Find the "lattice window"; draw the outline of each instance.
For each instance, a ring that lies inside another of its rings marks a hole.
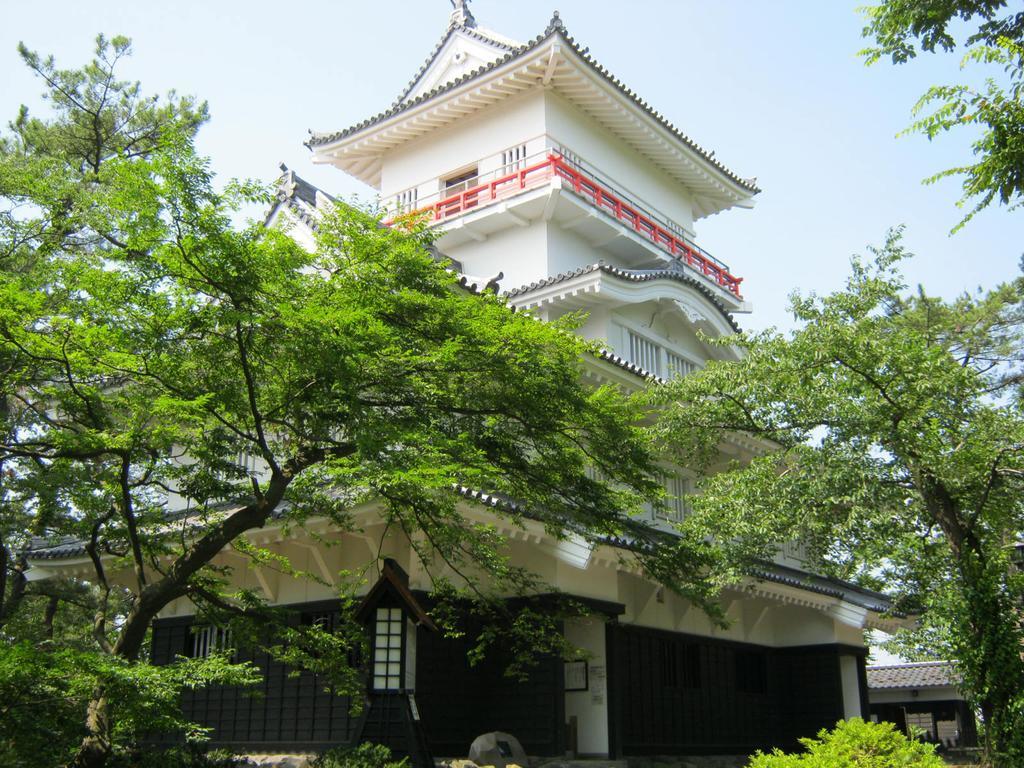
[[[216,651],[223,651],[232,649],[230,628],[223,628],[211,625],[192,628],[191,654],[192,658],[206,658]]]
[[[905,715],[908,732],[913,736],[919,733],[925,734],[926,739],[930,741],[934,740],[933,723],[933,717],[931,712],[913,713],[905,713]]]
[[[681,643],[675,638],[669,639],[665,638],[658,641],[660,660],[659,679],[662,687],[672,689],[701,688],[701,670],[700,647],[695,644],[687,644]]]
[[[412,211],[416,209],[418,201],[418,188],[415,187],[399,193],[395,198],[396,213],[403,213]]]
[[[784,557],[804,563],[808,558],[806,545],[801,540],[792,540],[783,544],[782,549],[782,553]]]
[[[525,166],[526,153],[527,149],[526,144],[522,144],[508,149],[502,152],[501,156],[502,170],[502,174],[508,174],[520,169]]]
[[[375,622],[373,668],[373,689],[378,690],[398,691],[402,689],[402,657],[404,625],[404,618],[402,610],[398,608],[377,608]]]
[[[649,339],[633,332],[628,331],[629,343],[630,361],[649,373],[660,375],[659,356],[660,347]]]
[[[257,454],[243,451],[239,453],[236,459],[236,463],[248,476],[256,476],[259,472],[259,458]]]
[[[659,517],[675,522],[680,522],[692,511],[687,498],[692,492],[692,484],[690,479],[676,474],[668,474],[663,477],[663,482],[665,486],[667,495],[666,500],[666,507],[660,511]]]
[[[683,226],[672,220],[668,219],[663,219],[659,222],[665,226],[672,232],[684,241],[688,239],[688,234]]]
[[[476,184],[478,180],[478,169],[474,168],[464,171],[443,180],[444,194],[448,196],[459,194],[465,191]]]
[[[319,612],[305,612],[300,615],[300,623],[305,626],[316,627],[326,632],[334,632],[336,620],[338,613],[331,611],[321,611]]]
[[[233,464],[246,475],[250,477],[257,477],[260,473],[260,457],[255,453],[243,450],[236,454],[229,462]],[[219,470],[213,473],[219,480],[234,480],[238,479],[238,474],[229,470]]]
[[[694,372],[698,366],[693,362],[671,351],[666,351],[666,359],[667,377],[670,378],[686,376]]]

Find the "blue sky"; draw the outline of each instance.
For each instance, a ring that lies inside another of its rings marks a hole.
[[[697,223],[698,242],[744,277],[744,295],[755,304],[755,314],[739,318],[745,327],[789,326],[785,297],[793,290],[828,292],[842,284],[851,254],[882,241],[888,227],[906,224],[906,244],[918,255],[905,269],[909,281],[947,297],[1014,277],[1024,246],[1024,213],[991,208],[952,238],[948,232],[959,220],[957,180],[923,187],[921,178],[970,159],[969,136],[950,135],[931,143],[920,137],[894,138],[910,122],[909,108],[928,85],[960,79],[956,56],[925,56],[903,68],[881,63],[867,69],[857,55],[863,23],[854,9],[866,0],[717,0],[475,0],[471,7],[480,24],[522,41],[541,33],[556,6],[572,35],[609,69],[699,143],[740,174],[757,177],[763,190],[753,211],[734,210]],[[385,108],[417,70],[443,32],[451,9],[448,0],[307,0],[301,3],[225,0],[28,2],[1,0],[5,22],[0,32],[0,118],[12,118],[21,102],[37,109],[40,85],[21,64],[14,49],[19,40],[71,67],[87,61],[96,32],[132,36],[136,53],[123,71],[153,92],[174,88],[209,100],[213,119],[201,132],[200,145],[221,177],[274,177],[279,160],[331,193],[369,197],[371,191],[332,168],[314,168],[302,143],[309,130],[343,129]]]

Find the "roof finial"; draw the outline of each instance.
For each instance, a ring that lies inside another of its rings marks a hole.
[[[476,22],[469,8],[469,4],[470,0],[450,0],[454,9],[450,19],[450,26],[476,27]]]
[[[557,30],[564,30],[564,25],[560,17],[559,11],[555,10],[547,28],[545,31],[547,35]]]

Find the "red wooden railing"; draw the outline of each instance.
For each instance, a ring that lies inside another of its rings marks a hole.
[[[690,244],[682,237],[667,229],[636,205],[612,191],[555,153],[551,153],[544,160],[470,188],[405,215],[414,218],[424,214],[429,221],[442,221],[547,182],[553,177],[564,180],[576,194],[589,202],[595,207],[618,220],[665,251],[740,298],[739,286],[743,279],[731,275],[727,266]],[[390,225],[394,219],[384,222]]]

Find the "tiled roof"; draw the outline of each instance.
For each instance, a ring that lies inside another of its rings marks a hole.
[[[891,602],[888,596],[837,578],[813,573],[773,563],[763,562],[761,566],[750,571],[750,575],[757,579],[790,586],[828,596],[842,599],[860,607],[878,613],[885,613],[891,610]]]
[[[30,560],[56,560],[80,557],[86,555],[86,541],[73,537],[63,537],[57,540],[34,537],[26,553]],[[199,511],[185,509],[168,512],[165,519],[168,523],[180,522],[187,528],[198,529],[208,520],[206,516],[219,513],[231,513],[242,508],[246,501],[214,503]],[[279,503],[271,515],[272,520],[281,519],[293,507],[289,501],[285,500]],[[103,554],[116,554],[108,544],[101,541],[99,547]]]
[[[61,559],[75,557],[86,554],[85,541],[71,537],[65,537],[54,541],[39,537],[32,538],[27,554],[33,559]]]
[[[386,110],[344,130],[320,134],[312,132],[306,146],[311,148],[331,143],[386,120],[409,109],[456,88],[536,49],[553,36],[558,35],[574,53],[594,71],[666,129],[677,139],[691,149],[735,183],[754,194],[760,192],[755,180],[741,177],[716,159],[713,152],[709,152],[686,135],[665,117],[592,57],[588,48],[583,48],[570,36],[556,11],[545,32],[517,48],[510,48],[504,56],[448,83],[443,84],[411,100],[395,102]],[[405,97],[431,61],[453,32],[454,28],[449,30],[421,71],[403,94]]]
[[[951,662],[946,661],[911,663],[896,665],[876,665],[866,667],[868,687],[872,689],[897,689],[902,688],[915,689],[933,687],[954,686],[958,684],[959,680]]]
[[[559,284],[577,277],[599,271],[614,277],[631,282],[644,282],[661,279],[667,279],[688,285],[696,289],[709,300],[734,330],[739,332],[740,328],[734,318],[710,289],[700,280],[689,275],[682,269],[673,264],[667,268],[644,270],[629,270],[599,262],[567,272],[548,277],[507,291],[505,295],[511,299],[545,287]]]
[[[324,196],[327,200],[334,201],[334,197],[322,191],[296,174],[283,163],[279,164],[282,174],[277,181],[277,190],[274,203],[264,218],[264,223],[268,224],[278,204],[284,206],[300,221],[313,231],[317,230],[317,223],[314,214],[317,208],[317,194]]]
[[[648,379],[660,382],[664,381],[662,378],[651,372],[622,357],[607,349],[601,349],[598,354],[599,358],[609,362],[643,379]]]

